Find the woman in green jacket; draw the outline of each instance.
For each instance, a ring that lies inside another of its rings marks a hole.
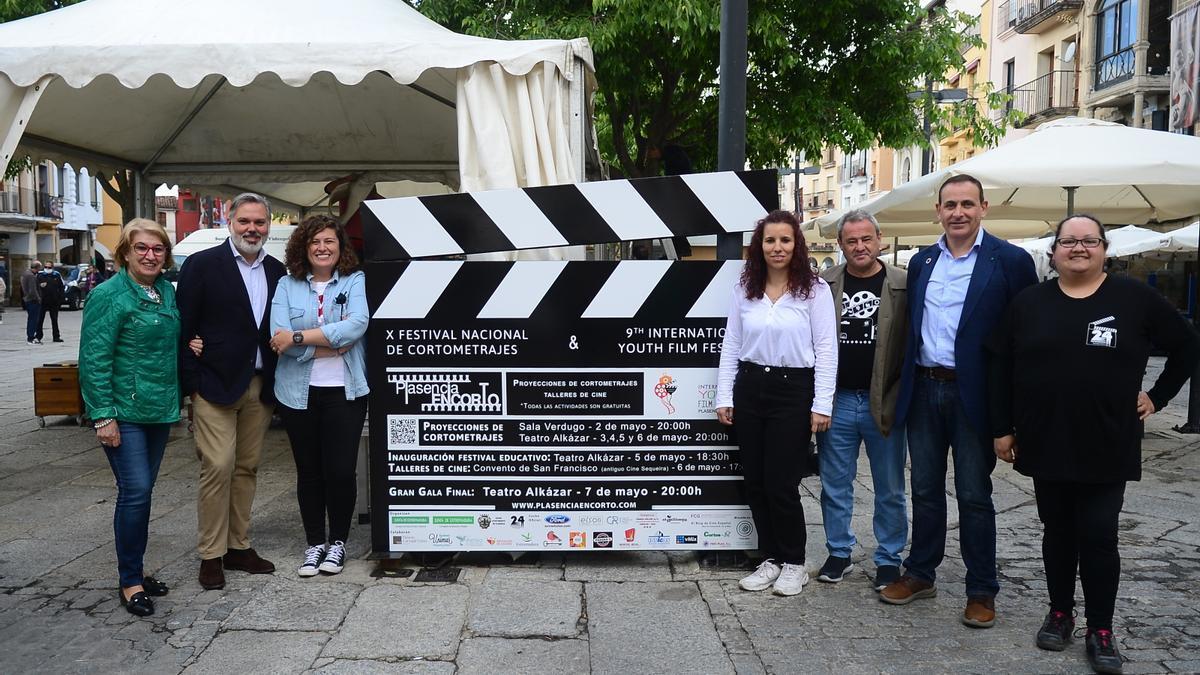
[[[145,617],[154,613],[153,597],[167,594],[167,585],[143,574],[143,558],[147,542],[151,495],[172,424],[179,420],[180,392],[176,365],[180,327],[173,286],[159,275],[171,262],[171,244],[164,227],[153,221],[136,218],[124,226],[114,256],[119,272],[91,292],[84,311],[79,358],[80,380],[88,417],[94,421],[97,437],[106,454],[118,487],[114,526],[120,585],[118,596],[129,613]]]

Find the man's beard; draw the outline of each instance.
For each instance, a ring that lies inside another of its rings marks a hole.
[[[231,239],[236,250],[244,256],[256,256],[263,248],[265,241],[265,235],[259,237],[259,241],[254,245],[244,240],[243,236],[231,231]]]

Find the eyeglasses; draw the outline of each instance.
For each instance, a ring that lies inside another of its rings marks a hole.
[[[161,245],[151,246],[141,243],[135,243],[132,248],[135,254],[141,257],[145,257],[151,253],[155,258],[160,258],[164,256],[166,252],[166,247]]]
[[[1084,248],[1093,249],[1101,245],[1104,241],[1103,239],[1096,237],[1077,238],[1073,237],[1063,237],[1056,240],[1057,245],[1067,249],[1073,248],[1078,244],[1082,244]]]

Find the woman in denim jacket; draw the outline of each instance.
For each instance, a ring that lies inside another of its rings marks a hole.
[[[355,271],[359,263],[342,225],[332,217],[320,215],[307,218],[293,232],[286,247],[285,262],[289,274],[280,280],[271,306],[272,349],[279,354],[274,390],[292,449],[297,471],[297,496],[308,545],[297,573],[305,577],[324,572],[335,575],[344,569],[345,545],[356,500],[356,472],[357,450],[367,409],[364,337],[369,319],[363,271]]]

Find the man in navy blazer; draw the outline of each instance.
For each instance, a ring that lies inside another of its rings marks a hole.
[[[936,595],[936,570],[944,556],[947,518],[945,488],[948,453],[952,452],[960,526],[960,548],[966,568],[967,604],[961,621],[971,627],[989,628],[995,620],[994,596],[998,593],[995,517],[990,476],[996,461],[987,423],[985,341],[1013,297],[1022,289],[1037,282],[1033,260],[1026,251],[986,233],[980,225],[988,210],[981,183],[972,176],[962,175],[950,177],[940,188],[936,210],[945,235],[910,260],[908,275],[910,325],[896,414],[898,425],[906,421],[911,467],[912,541],[903,576],[880,592],[881,601],[899,605]]]
[[[177,302],[181,319],[180,380],[183,393],[192,397],[197,453],[201,462],[198,505],[198,551],[202,560],[198,580],[205,590],[224,587],[224,569],[271,574],[275,567],[250,548],[248,530],[262,445],[274,408],[273,384],[277,355],[269,347],[269,307],[278,281],[285,273],[284,264],[262,251],[270,226],[270,206],[263,197],[248,192],[233,199],[229,219],[230,237],[221,244],[188,257],[178,277]],[[198,336],[203,344],[198,356],[186,343]]]

